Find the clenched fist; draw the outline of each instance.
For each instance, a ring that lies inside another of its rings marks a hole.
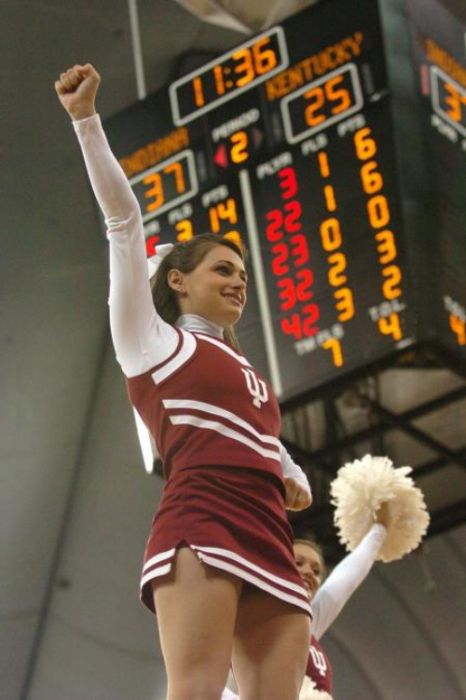
[[[309,492],[297,479],[286,477],[284,479],[286,493],[285,504],[286,509],[294,511],[299,511],[309,507],[312,503],[312,497]]]
[[[100,76],[91,64],[76,65],[61,74],[59,79],[55,83],[55,89],[61,103],[73,120],[80,120],[95,114],[95,99],[100,81]]]

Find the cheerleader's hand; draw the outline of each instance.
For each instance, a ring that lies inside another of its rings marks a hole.
[[[76,64],[71,68],[60,74],[60,78],[55,83],[55,89],[58,97],[62,105],[74,121],[86,118],[92,116],[96,113],[95,108],[95,99],[100,81],[100,76],[91,64],[80,65]]]
[[[285,476],[284,481],[286,493],[285,504],[286,509],[293,511],[300,511],[309,507],[312,503],[312,496],[307,485],[307,487],[294,478]]]
[[[286,493],[285,500],[285,507],[290,510],[299,511],[304,509],[310,506],[312,502],[312,495],[310,485],[306,475],[302,469],[293,460],[281,442],[280,445],[280,459],[283,475]]]
[[[382,502],[375,515],[375,522],[384,526],[388,530],[391,521],[391,517],[389,509],[389,505],[387,501]]]

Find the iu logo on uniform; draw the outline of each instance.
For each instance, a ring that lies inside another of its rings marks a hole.
[[[315,668],[317,669],[321,676],[325,676],[327,669],[327,663],[325,657],[322,652],[317,649],[312,645],[310,647],[310,651],[313,661]]]
[[[251,368],[240,368],[245,376],[247,388],[252,397],[253,404],[260,409],[263,403],[267,402],[268,398],[268,391],[266,383],[261,379],[259,379]]]

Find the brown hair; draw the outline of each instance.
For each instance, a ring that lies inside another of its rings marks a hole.
[[[181,313],[176,292],[170,286],[167,279],[168,273],[171,269],[177,269],[184,273],[192,272],[202,261],[208,252],[215,246],[222,245],[227,247],[239,255],[240,259],[245,260],[245,252],[234,242],[226,238],[210,233],[206,233],[195,236],[186,243],[177,243],[166,257],[165,256],[151,282],[153,301],[159,315],[168,323],[174,325]],[[240,352],[240,346],[232,327],[230,326],[224,329],[224,337],[227,343]]]

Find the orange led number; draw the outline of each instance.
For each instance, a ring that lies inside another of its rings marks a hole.
[[[334,291],[334,297],[336,301],[335,307],[338,312],[337,318],[340,322],[345,322],[353,318],[355,310],[353,295],[352,290],[348,287],[343,287]]]
[[[184,175],[184,171],[182,163],[178,161],[176,161],[166,166],[162,172],[174,176],[176,190],[178,194],[185,192],[186,188]]]
[[[378,166],[377,161],[373,160],[365,163],[361,168],[360,175],[364,191],[368,194],[372,195],[378,192],[382,189],[384,182],[381,173],[377,171]]]
[[[343,355],[342,350],[341,343],[338,339],[334,338],[330,338],[322,343],[322,347],[326,350],[330,350],[332,354],[332,359],[334,366],[339,367],[343,366]]]
[[[194,99],[196,107],[202,107],[205,103],[205,99],[202,84],[202,79],[198,76],[193,79],[193,83]]]
[[[354,141],[356,149],[357,158],[363,161],[367,160],[375,155],[377,148],[375,140],[370,135],[371,131],[369,127],[365,127],[358,130],[354,137]]]
[[[448,93],[445,98],[445,102],[448,108],[445,113],[454,121],[458,122],[462,122],[462,105],[466,104],[466,96],[462,96],[451,83],[444,83],[445,91]]]
[[[335,192],[333,186],[327,184],[324,188],[324,195],[327,209],[330,213],[336,211],[337,207],[335,196]]]
[[[323,189],[327,209],[330,213],[336,211],[337,207],[335,191],[332,185],[325,185]],[[325,179],[329,178],[330,174],[330,169],[327,152],[321,151],[317,155],[318,164],[321,177]]]
[[[370,223],[373,228],[376,229],[384,227],[390,222],[390,213],[387,198],[383,195],[377,195],[370,198],[367,203],[367,209]]]
[[[354,136],[354,143],[357,157],[362,163],[360,170],[360,177],[363,190],[369,197],[366,204],[369,223],[374,232],[382,278],[382,293],[385,300],[390,301],[399,298],[402,294],[401,284],[402,280],[402,273],[400,267],[394,263],[397,255],[394,232],[384,227],[389,225],[391,218],[389,202],[386,196],[381,193],[384,183],[383,175],[379,172],[377,161],[373,159],[377,152],[377,143],[372,136],[370,127],[364,127],[356,132]],[[403,337],[398,312],[393,312],[389,315],[380,317],[377,322],[380,333],[384,335],[391,335],[396,342]]]
[[[163,205],[165,201],[165,197],[163,183],[163,176],[173,176],[176,191],[179,195],[186,191],[186,186],[183,165],[180,161],[176,161],[164,167],[161,173],[157,172],[147,175],[143,180],[143,184],[150,187],[144,193],[144,198],[154,200],[146,204],[146,211],[151,212],[155,211]]]
[[[397,265],[390,265],[382,269],[382,275],[385,279],[382,285],[382,289],[385,299],[392,300],[399,297],[402,293],[401,289],[398,285],[400,284],[402,277],[401,269]]]
[[[397,255],[397,251],[393,232],[389,230],[384,230],[376,233],[375,237],[378,242],[377,249],[379,256],[379,262],[384,265],[393,261]]]
[[[304,93],[304,98],[312,103],[305,108],[304,114],[307,126],[314,127],[326,120],[328,117],[323,113],[318,113],[324,106],[326,102],[331,103],[330,110],[331,115],[337,115],[347,110],[352,104],[351,96],[349,92],[346,88],[341,88],[337,89],[344,79],[344,75],[338,75],[324,83],[323,88],[319,85]]]
[[[328,258],[329,268],[328,277],[330,284],[335,287],[345,284],[347,281],[347,276],[343,273],[346,268],[346,256],[341,252],[334,252]]]
[[[236,74],[241,76],[236,79],[236,86],[241,87],[247,84],[253,80],[255,76],[254,63],[250,49],[246,47],[239,50],[232,54],[232,59],[237,63],[233,69]]]
[[[355,311],[354,299],[352,289],[348,286],[348,277],[346,273],[347,259],[345,253],[340,249],[343,245],[343,235],[340,221],[335,215],[321,222],[319,229],[322,247],[329,254],[327,258],[328,268],[327,278],[333,289],[333,295],[337,317],[340,322],[345,322],[350,320],[354,317]],[[321,177],[325,180],[329,178],[331,171],[328,155],[325,151],[320,151],[316,156]],[[327,211],[332,214],[337,208],[333,185],[325,184],[323,188]],[[338,340],[335,346],[331,345],[334,364],[338,356],[342,361],[341,345]]]
[[[216,65],[213,70],[216,88],[217,94],[222,96],[225,92],[225,85],[223,77],[223,71],[222,66]]]
[[[337,87],[344,79],[344,75],[338,75],[325,83],[325,92],[328,100],[334,103],[338,103],[332,106],[331,111],[332,115],[340,114],[348,109],[352,103],[350,95],[347,89],[343,88],[337,89]]]
[[[239,131],[230,136],[230,142],[232,143],[232,147],[230,151],[231,158],[234,163],[239,163],[243,162],[249,158],[248,147],[248,136],[247,132],[243,131]]]
[[[319,85],[304,94],[305,99],[313,102],[305,108],[305,119],[308,126],[313,127],[323,122],[326,118],[324,114],[316,114],[321,109],[325,102],[325,96],[324,91]]]
[[[263,37],[253,44],[252,49],[256,72],[260,75],[267,73],[277,65],[277,56],[274,50],[267,47],[270,42],[270,37]]]
[[[322,245],[325,251],[329,252],[338,249],[342,244],[342,236],[340,223],[338,219],[334,217],[324,220],[320,227],[320,233]]]
[[[238,219],[235,200],[231,197],[226,200],[217,204],[209,209],[209,215],[210,225],[212,233],[217,233],[220,231],[221,223],[220,222],[224,220],[229,222],[232,224],[237,224]]]
[[[451,330],[456,334],[458,345],[466,345],[466,322],[454,314],[450,314],[449,319],[449,323]]]
[[[154,200],[146,204],[146,212],[152,212],[159,208],[163,204],[165,200],[162,183],[162,176],[158,173],[152,173],[144,178],[143,181],[144,185],[152,186],[144,192],[145,199],[152,199]]]
[[[391,335],[396,342],[402,339],[402,335],[398,313],[395,312],[386,317],[380,317],[378,320],[378,327],[381,334],[386,335]]]
[[[320,172],[322,178],[328,178],[330,175],[330,169],[327,152],[321,151],[317,154],[317,158]]]
[[[177,241],[181,242],[185,242],[191,239],[194,235],[193,230],[192,221],[188,219],[183,219],[175,224],[175,229],[177,233],[176,237]]]

